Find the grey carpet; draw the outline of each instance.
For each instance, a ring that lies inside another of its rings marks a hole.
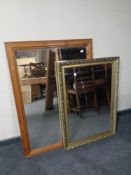
[[[24,158],[22,149],[21,142],[12,143],[5,146],[0,146],[0,175],[58,175],[131,175],[131,113],[127,113],[119,116],[117,131],[117,133],[115,136],[104,139],[69,151],[64,151],[63,148],[56,150],[48,152],[29,158]]]

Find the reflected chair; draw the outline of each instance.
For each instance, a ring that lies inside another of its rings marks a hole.
[[[98,105],[100,108],[100,104],[105,104],[109,106],[110,108],[110,92],[109,88],[108,73],[108,69],[107,64],[102,64],[104,65],[100,64],[102,65],[96,65],[92,66],[93,78],[94,83],[97,96]]]
[[[98,112],[98,107],[96,93],[94,83],[92,79],[92,72],[91,67],[88,66],[88,68],[80,68],[78,71],[78,68],[73,68],[73,77],[71,81],[71,79],[66,82],[70,82],[73,81],[74,83],[72,88],[69,87],[69,85],[67,85],[67,89],[68,107],[69,111],[76,111],[79,115],[81,119],[82,117],[82,112],[84,108],[91,107],[95,108]]]
[[[44,77],[46,74],[46,66],[44,62],[39,62],[41,63],[31,63],[29,64],[31,77]]]

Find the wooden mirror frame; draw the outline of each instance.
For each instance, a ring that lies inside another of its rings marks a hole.
[[[18,117],[20,129],[22,140],[23,147],[25,156],[31,156],[43,152],[55,149],[64,145],[63,144],[62,138],[60,142],[60,143],[53,144],[51,145],[38,148],[34,149],[31,149],[29,138],[28,130],[27,125],[22,96],[21,90],[20,83],[17,66],[16,60],[15,51],[20,50],[34,49],[47,48],[57,48],[66,47],[64,48],[71,47],[75,47],[84,46],[88,49],[86,57],[87,59],[91,59],[93,57],[92,52],[92,39],[72,39],[70,40],[57,40],[37,41],[30,41],[10,42],[5,42],[6,51],[7,55],[10,72],[13,89],[15,100]]]
[[[106,58],[102,58],[89,60],[76,60],[61,62],[57,61],[55,65],[56,69],[57,81],[57,85],[59,93],[59,112],[61,117],[62,123],[63,134],[64,142],[64,146],[66,149],[70,149],[92,142],[114,135],[116,132],[116,119],[117,111],[118,85],[118,79],[119,61],[119,57],[110,57]],[[69,135],[68,118],[67,99],[65,80],[65,69],[68,68],[87,66],[95,65],[99,65],[100,64],[111,64],[112,66],[111,93],[111,107],[110,115],[111,119],[110,124],[110,130],[104,132],[98,133],[92,136],[88,136],[84,138],[79,139],[71,142],[69,140]]]

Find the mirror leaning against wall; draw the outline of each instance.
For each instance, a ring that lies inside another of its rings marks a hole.
[[[55,74],[54,63],[56,61],[60,61],[76,59],[92,59],[92,39],[77,39],[75,40],[62,40],[42,41],[20,42],[9,42],[5,43],[9,65],[12,83],[16,105],[23,144],[25,156],[29,156],[37,154],[41,152],[48,151],[63,146],[61,127],[61,123],[59,118],[57,93],[56,86]]]
[[[58,82],[58,86],[60,94],[59,101],[59,108],[62,120],[64,134],[63,132],[64,144],[65,148],[69,149],[101,139],[116,134],[116,122],[117,102],[118,80],[118,71],[119,57],[111,57],[109,58],[104,58],[88,60],[75,60],[63,62],[56,62],[56,69]]]

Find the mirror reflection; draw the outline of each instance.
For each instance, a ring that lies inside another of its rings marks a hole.
[[[85,47],[71,47],[69,48],[45,48],[26,50],[18,50],[15,52],[18,68],[19,77],[20,79],[21,89],[23,100],[29,136],[30,141],[31,149],[34,149],[40,147],[51,145],[57,143],[61,140],[60,136],[60,132],[58,106],[56,90],[56,86],[54,70],[54,62],[57,60],[83,59],[86,58],[86,53],[87,51]]]
[[[111,100],[111,90],[112,68],[112,64],[93,64],[95,65],[81,66],[73,67],[64,69],[65,84],[66,88],[67,114],[68,120],[69,142],[71,142],[85,138],[88,137],[93,136],[99,133],[100,133],[111,130],[110,126],[111,124],[110,112]]]
[[[32,149],[40,147],[46,146],[60,142],[61,138],[60,137],[60,131],[59,120],[58,107],[56,92],[56,84],[54,76],[54,69],[55,53],[53,50],[43,49],[34,49],[32,50],[17,50],[16,52],[16,56],[20,81],[23,100],[28,130],[29,135],[30,143]]]

